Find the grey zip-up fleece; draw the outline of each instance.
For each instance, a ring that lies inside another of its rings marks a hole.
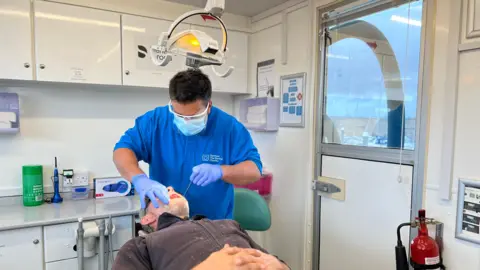
[[[223,248],[226,243],[232,246],[243,248],[253,248],[261,251],[267,254],[267,251],[254,242],[248,234],[240,227],[238,223],[232,220],[209,220],[202,217],[195,217],[189,221],[167,213],[163,213],[159,218],[158,223],[158,230],[143,237],[137,237],[130,240],[122,247],[116,257],[112,270],[190,270],[203,261],[211,254]]]

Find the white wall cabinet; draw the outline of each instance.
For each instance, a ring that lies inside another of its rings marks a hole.
[[[159,20],[129,15],[122,15],[122,40],[123,72],[123,84],[131,86],[159,87],[168,88],[169,82],[175,73],[185,69],[185,57],[181,56],[174,56],[172,60],[167,66],[161,67],[154,65],[151,59],[150,50],[151,45],[156,45],[161,33],[168,30],[171,24],[170,21]],[[174,33],[189,29],[190,25],[186,24],[182,24],[175,29]]]
[[[0,0],[0,64],[0,79],[32,80],[33,79],[31,26],[30,19],[30,0]]]
[[[109,12],[61,4],[39,1],[35,1],[35,33],[37,68],[37,79],[41,81],[72,82],[83,83],[117,85],[121,85],[121,50],[120,15]]]
[[[228,31],[227,49],[227,56],[225,64],[219,67],[214,68],[221,73],[225,72],[229,66],[234,66],[235,68],[232,74],[225,78],[218,77],[213,72],[210,66],[202,68],[209,77],[212,82],[213,91],[219,92],[236,93],[248,93],[247,86],[248,50],[248,35],[249,34],[235,31]],[[192,26],[193,29],[203,31],[209,35],[214,39],[218,41],[220,49],[223,38],[221,30],[216,28]]]
[[[480,10],[480,0],[463,0],[463,14],[462,18],[463,20],[463,30],[464,34],[462,36],[462,43],[474,42],[478,42],[480,38],[480,18],[479,14]]]
[[[40,227],[33,228],[29,228],[5,231],[0,232],[0,269],[18,269],[39,270],[43,270],[42,236]]]
[[[161,33],[170,27],[170,21],[127,15],[84,7],[45,1],[33,1],[34,13],[30,10],[31,0],[0,0],[0,63],[0,79],[29,80],[35,79],[39,81],[110,85],[121,85],[168,88],[170,79],[178,72],[187,68],[184,56],[173,56],[173,60],[165,67],[158,67],[153,64],[150,57],[150,46],[156,44]],[[215,68],[221,73],[225,72],[230,65],[236,67],[228,78],[222,78],[215,75],[210,66],[202,68],[212,81],[213,91],[236,94],[248,94],[247,80],[248,56],[248,33],[229,31],[226,64]],[[178,27],[174,33],[192,28],[204,31],[220,43],[222,42],[222,33],[219,28],[192,25],[185,23]],[[31,18],[32,14],[35,26],[32,40]]]

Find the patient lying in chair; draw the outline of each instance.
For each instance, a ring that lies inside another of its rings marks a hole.
[[[209,220],[198,215],[189,220],[189,207],[186,199],[169,187],[170,205],[164,205],[159,201],[159,208],[155,208],[149,203],[145,215],[141,220],[141,224],[152,233],[129,240],[120,250],[113,265],[112,270],[192,270],[227,270],[240,269],[245,270],[256,269],[279,270],[289,269],[289,267],[255,243],[247,233],[234,220]]]

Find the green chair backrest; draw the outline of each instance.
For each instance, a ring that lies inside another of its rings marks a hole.
[[[234,188],[234,206],[233,219],[238,222],[243,229],[251,231],[265,231],[269,229],[271,225],[271,215],[270,210],[267,203],[263,197],[257,193],[248,189],[242,188]]]

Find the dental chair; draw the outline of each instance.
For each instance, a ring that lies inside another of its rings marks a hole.
[[[242,228],[248,231],[265,231],[269,229],[271,225],[271,213],[267,203],[263,197],[257,193],[248,189],[244,188],[234,188],[234,204],[233,219],[239,223]]]

